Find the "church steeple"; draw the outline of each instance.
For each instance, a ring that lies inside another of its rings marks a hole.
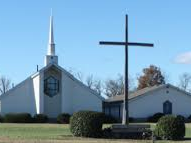
[[[47,56],[48,55],[55,55],[55,48],[54,37],[53,24],[53,17],[51,13],[50,20],[50,24],[49,37],[48,50]]]
[[[53,19],[52,12],[51,10],[50,22],[49,37],[48,49],[47,54],[45,58],[45,66],[49,65],[50,64],[58,64],[58,58],[55,54],[55,47],[54,38],[53,23]]]

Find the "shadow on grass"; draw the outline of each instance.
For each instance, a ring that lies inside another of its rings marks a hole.
[[[190,140],[191,142],[191,137],[186,137],[181,141],[186,141]]]

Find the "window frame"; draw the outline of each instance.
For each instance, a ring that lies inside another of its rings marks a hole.
[[[58,94],[59,90],[59,80],[52,76],[50,76],[44,80],[44,92],[47,96],[52,97],[53,97]],[[48,81],[52,79],[53,79],[53,81]]]
[[[172,114],[172,102],[171,102],[168,100],[164,102],[163,105],[163,113],[169,115],[167,114]],[[168,106],[168,111],[167,109]]]

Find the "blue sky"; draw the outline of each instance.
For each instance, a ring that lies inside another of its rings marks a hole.
[[[150,42],[155,44],[155,48],[129,47],[129,72],[135,78],[137,74],[141,74],[142,69],[152,64],[158,66],[168,75],[170,83],[177,84],[179,75],[185,72],[191,72],[191,18],[191,8],[190,10],[191,1],[187,0],[176,1],[174,0],[162,0],[158,1],[150,0],[141,1],[125,0],[98,0],[94,1],[88,0],[54,0],[50,1],[46,0],[33,0],[29,1],[23,0],[5,0],[7,1],[0,0],[0,75],[4,75],[8,77],[16,84],[23,80],[36,71],[37,63],[41,69],[44,65],[44,57],[47,51],[49,23],[50,9],[53,8],[55,36],[56,52],[59,57],[59,64],[64,68],[82,72],[85,75],[93,74],[94,76],[103,80],[116,77],[118,73],[123,74],[124,68],[124,48],[109,46],[105,47],[98,44],[100,40],[119,41],[124,40],[124,34],[125,14],[129,14],[129,40],[133,42]]]

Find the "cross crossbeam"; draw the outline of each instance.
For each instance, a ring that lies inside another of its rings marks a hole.
[[[125,43],[127,42],[114,42],[104,41],[100,41],[101,42],[98,44],[102,45],[114,45],[118,46],[116,45],[121,46],[126,46],[124,45],[133,46],[143,46],[148,47],[152,47],[155,45],[148,43],[143,43],[131,42]]]
[[[124,82],[125,80],[124,85],[124,98],[123,109],[122,124],[128,125],[129,123],[129,119],[128,98],[129,91],[128,86],[129,86],[128,83],[128,46],[138,46],[149,47],[153,47],[154,45],[155,44],[147,43],[142,43],[132,42],[128,42],[128,15],[126,15],[125,26],[125,42],[120,42],[104,41],[100,41],[99,44],[102,45],[110,45],[121,46],[125,46],[125,71]]]

